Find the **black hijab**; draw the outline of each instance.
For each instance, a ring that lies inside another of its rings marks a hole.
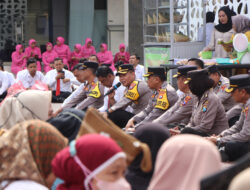
[[[140,163],[142,158],[142,154],[138,155],[128,168],[128,170],[126,174],[126,178],[131,185],[132,189],[133,190],[146,190],[152,177],[157,154],[161,146],[170,136],[169,130],[167,128],[160,124],[154,123],[147,123],[140,125],[136,130],[134,134],[135,137],[139,140],[147,144],[149,147],[151,151],[152,160],[152,164],[153,168],[151,172],[146,173],[142,171],[140,167]]]
[[[222,24],[220,21],[219,19],[219,24],[214,27],[220,32],[224,33],[230,31],[232,28],[232,21],[231,17],[233,13],[228,6],[224,6],[220,8],[219,11],[219,12],[222,11],[227,15],[228,21],[226,24]]]
[[[49,123],[58,129],[61,133],[61,134],[67,138],[68,138],[69,142],[75,139],[77,135],[81,125],[83,119],[85,115],[85,112],[82,111],[77,109],[69,108],[64,110],[55,117],[48,120],[47,122]]]

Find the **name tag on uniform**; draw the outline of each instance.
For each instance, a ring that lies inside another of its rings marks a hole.
[[[133,82],[130,86],[126,94],[125,93],[125,97],[134,101],[138,100],[139,96],[138,87],[138,81],[133,81]]]
[[[165,89],[160,89],[159,95],[158,95],[155,108],[162,109],[160,110],[164,110],[168,109],[169,105],[168,99],[167,96],[167,90]]]

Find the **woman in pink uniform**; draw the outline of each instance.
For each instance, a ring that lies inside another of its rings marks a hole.
[[[82,57],[87,59],[92,55],[96,55],[96,52],[95,48],[92,44],[92,40],[90,38],[86,38],[85,43],[86,44],[82,46],[82,51],[81,49],[82,53]]]
[[[81,48],[82,48],[81,44],[75,44],[74,48],[74,52],[71,53],[71,59],[70,70],[72,70],[75,65],[77,65],[82,57]]]
[[[23,51],[23,46],[21,44],[17,44],[19,45],[16,45],[16,51],[12,53],[12,57],[11,72],[16,75],[17,73],[25,68],[26,64],[26,56],[24,52]]]
[[[36,40],[32,39],[30,39],[29,42],[29,46],[25,49],[25,53],[27,57],[27,60],[32,57],[37,58],[35,59],[40,59],[42,58],[41,53],[41,52],[40,48],[36,46]],[[37,70],[40,71],[41,71],[41,66],[40,61],[37,61]]]
[[[64,40],[65,41],[63,37],[57,37],[56,41],[56,45],[54,46],[54,50],[55,50],[59,57],[59,58],[63,59],[64,66],[65,65],[67,65],[69,69],[69,66],[68,62],[70,58],[71,53],[70,51],[70,47],[69,49],[68,45],[64,44]]]
[[[126,64],[130,63],[129,62],[130,55],[128,51],[127,53],[125,50],[125,44],[121,43],[123,44],[120,44],[119,49],[120,51],[119,52],[115,54],[114,63],[118,63],[116,62],[121,61],[125,63]]]
[[[42,59],[44,66],[44,70],[46,73],[51,70],[53,69],[50,65],[53,61],[54,63],[54,59],[58,57],[58,54],[53,50],[53,46],[52,43],[48,42],[46,45],[46,49],[47,51],[42,54]]]
[[[100,65],[104,64],[108,64],[112,65],[109,67],[113,70],[115,70],[114,64],[113,61],[113,57],[112,52],[107,50],[108,49],[107,44],[103,43],[100,46],[100,52],[97,53],[97,56],[99,60],[100,64]]]

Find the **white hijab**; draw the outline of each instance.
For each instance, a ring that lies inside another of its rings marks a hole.
[[[42,120],[44,121],[48,119],[48,115],[51,102],[51,96],[52,96],[50,91],[28,90],[27,91],[21,92],[19,95],[7,98],[4,101],[0,107],[0,128],[9,129],[16,124],[23,121],[33,119],[37,119]]]

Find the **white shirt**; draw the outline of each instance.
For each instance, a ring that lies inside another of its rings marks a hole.
[[[207,23],[206,26],[206,42],[205,46],[207,46],[210,42],[211,37],[214,27],[214,23]],[[201,27],[200,29],[199,27],[198,34],[198,41],[203,41],[203,27]]]
[[[17,180],[12,182],[5,188],[3,189],[7,190],[49,190],[48,188],[36,182],[29,180]],[[0,183],[0,187],[2,188],[8,184],[8,181],[3,181]]]
[[[0,71],[0,95],[2,95],[6,90],[7,92],[8,86],[9,88],[8,84],[9,84],[8,80],[8,76],[2,71]]]
[[[137,79],[139,79],[144,81],[145,80],[143,76],[145,73],[144,66],[143,66],[139,64],[138,64],[135,69],[136,80]]]
[[[124,95],[124,92],[126,88],[122,85],[115,91],[115,95],[114,98],[116,102],[120,100]],[[104,97],[104,105],[100,108],[99,109],[100,112],[105,112],[108,108],[108,104],[109,100],[108,95]],[[115,77],[113,82],[112,86],[116,85],[119,81],[119,77]],[[106,94],[110,88],[106,87],[104,89],[104,94]]]
[[[11,73],[7,71],[4,71],[4,72],[8,77],[8,83],[9,81],[8,85],[9,87],[15,83],[16,82],[15,79],[14,75]]]
[[[83,90],[85,86],[85,83],[82,83],[69,97],[65,99],[62,105],[62,107],[63,107],[70,102],[72,101],[70,100],[72,100],[78,96]]]
[[[34,85],[36,81],[40,81],[43,82],[44,80],[44,76],[40,71],[36,71],[36,73],[34,77],[32,77],[27,69],[21,71],[19,71],[17,75],[17,81],[21,81],[24,87],[26,88],[30,88]]]
[[[60,91],[63,92],[72,92],[71,84],[74,84],[79,85],[79,81],[74,77],[73,73],[67,70],[63,69],[63,70],[65,73],[65,79],[70,79],[70,81],[66,83],[63,83],[63,79],[60,79]],[[50,88],[54,91],[56,90],[56,83],[57,85],[56,77],[58,74],[57,70],[55,69],[50,71],[45,75],[45,79],[46,84],[48,84]]]

